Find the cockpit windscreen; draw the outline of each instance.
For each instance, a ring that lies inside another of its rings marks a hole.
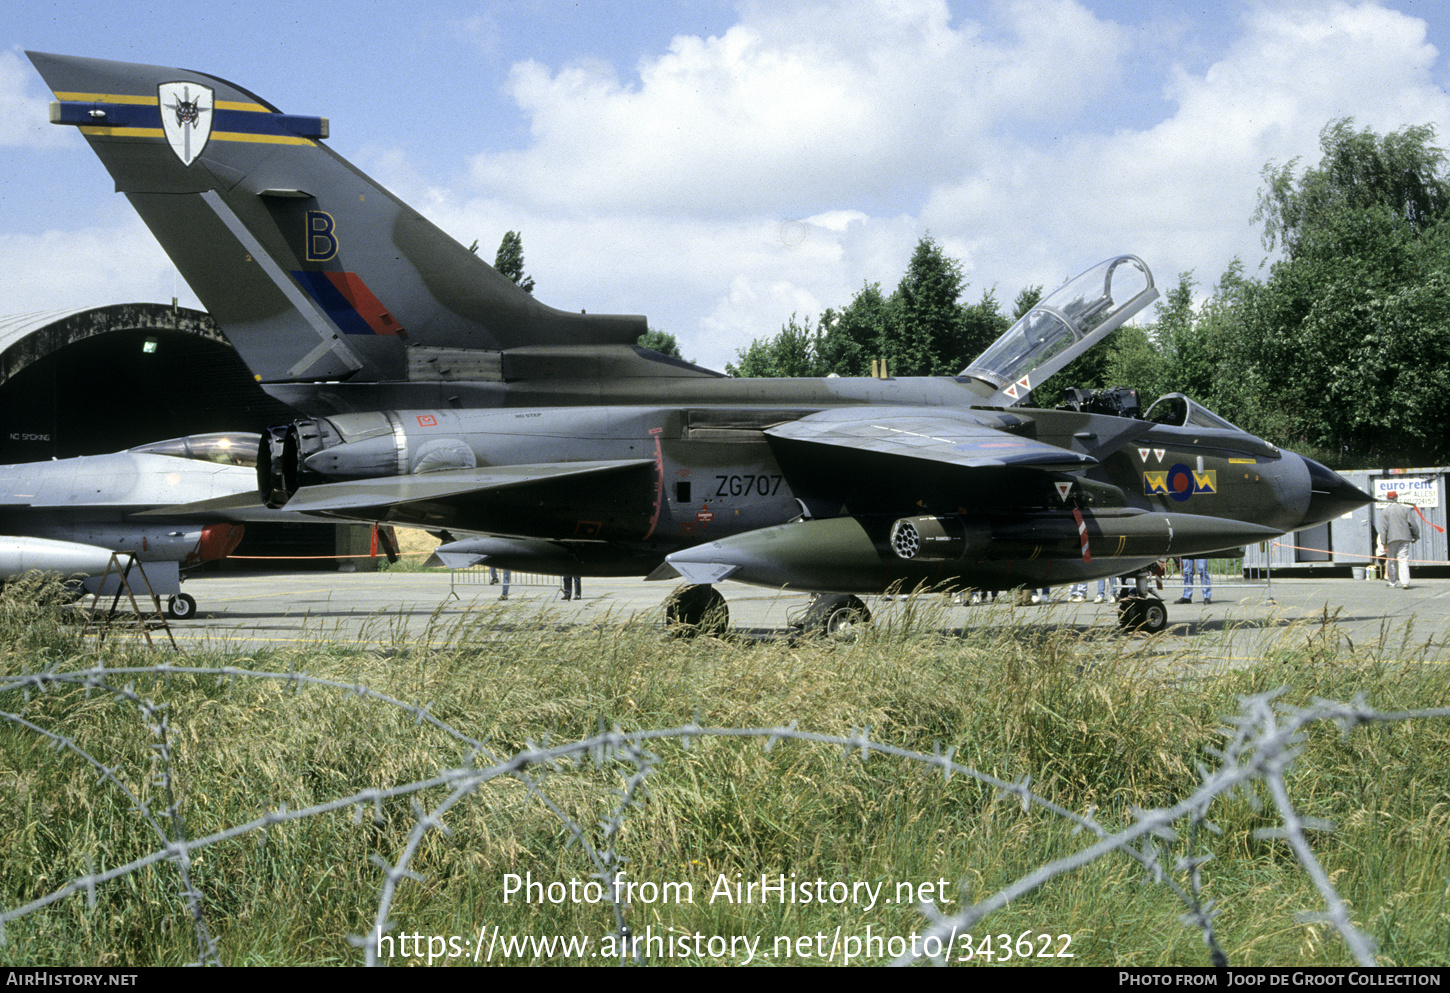
[[[165,455],[244,467],[256,467],[260,436],[254,433],[242,432],[224,432],[188,436],[151,443],[130,449],[134,452]]]

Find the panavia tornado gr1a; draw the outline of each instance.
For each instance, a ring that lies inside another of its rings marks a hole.
[[[1183,396],[1164,397],[1142,417],[1093,397],[1057,411],[1022,406],[1031,389],[1157,297],[1148,267],[1132,255],[1106,260],[1047,297],[956,378],[735,380],[637,346],[645,318],[567,313],[542,305],[326,147],[327,119],[289,115],[232,83],[194,71],[31,53],[31,59],[55,94],[50,120],[78,128],[268,392],[307,416],[265,434],[258,469],[268,503],[304,514],[421,527],[456,538],[441,550],[514,570],[603,576],[683,577],[691,585],[670,599],[669,617],[687,624],[724,616],[715,583],[726,579],[817,592],[807,625],[827,629],[865,616],[859,595],[920,586],[1003,589],[1138,573],[1162,556],[1193,555],[1262,539],[1328,520],[1370,500],[1328,468],[1256,438]],[[1167,613],[1142,584],[1121,611],[1124,624],[1158,631]]]

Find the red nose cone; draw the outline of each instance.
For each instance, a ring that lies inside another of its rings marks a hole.
[[[204,527],[197,549],[197,559],[201,562],[217,561],[224,558],[235,550],[244,535],[244,526],[240,524],[212,524]]]

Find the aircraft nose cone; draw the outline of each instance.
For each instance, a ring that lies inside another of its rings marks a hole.
[[[1357,487],[1332,470],[1314,460],[1300,456],[1308,469],[1310,476],[1311,500],[1299,528],[1311,527],[1326,522],[1372,502],[1372,496]]]

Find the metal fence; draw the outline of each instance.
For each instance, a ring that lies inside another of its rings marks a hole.
[[[1209,588],[1216,597],[1221,594],[1238,599],[1254,595],[1269,596],[1272,577],[1270,566],[1249,567],[1244,556],[1212,558],[1208,558]],[[1172,558],[1164,575],[1149,579],[1149,588],[1166,600],[1175,600],[1187,594],[1181,560]],[[1195,571],[1191,598],[1196,602],[1202,598],[1204,587],[1203,578]],[[1103,581],[1103,591],[1106,596],[1115,588],[1131,585],[1131,579],[1127,582],[1116,578]],[[1095,598],[1099,587],[1095,581],[1086,584],[1088,599]]]
[[[471,596],[479,596],[479,591],[475,587],[496,586],[502,590],[504,578],[507,573],[509,588],[551,588],[556,591],[562,591],[562,577],[558,576],[516,571],[510,571],[484,566],[475,566],[466,568],[450,570],[450,594],[461,600],[460,587]]]

